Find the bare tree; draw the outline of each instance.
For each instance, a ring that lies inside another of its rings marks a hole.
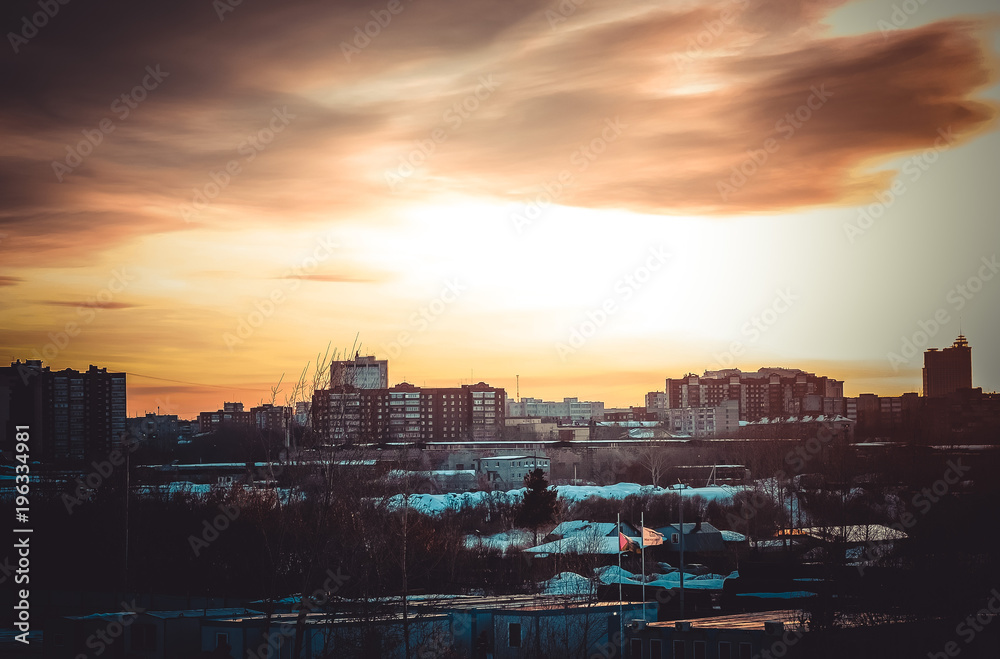
[[[635,454],[638,461],[650,474],[652,485],[658,487],[661,479],[669,466],[668,459],[668,453],[666,448],[653,444],[649,444],[638,449]]]

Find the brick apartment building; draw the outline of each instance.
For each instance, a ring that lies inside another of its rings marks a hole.
[[[126,434],[126,375],[92,365],[84,373],[69,368],[53,372],[39,360],[18,361],[0,369],[0,444],[12,445],[16,425],[30,426],[35,449],[33,454],[46,461],[80,460],[104,457],[120,446]]]
[[[323,441],[335,444],[354,443],[402,442],[494,439],[500,435],[505,420],[505,390],[480,383],[452,388],[422,388],[406,383],[383,389],[363,389],[347,386],[315,391],[313,399],[313,429]]]

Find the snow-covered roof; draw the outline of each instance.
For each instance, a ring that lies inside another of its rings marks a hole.
[[[561,538],[582,535],[588,535],[609,536],[613,535],[616,530],[617,524],[613,522],[593,522],[586,520],[575,520],[560,523],[549,534]],[[627,523],[623,523],[623,530],[627,535],[636,531],[632,526]]]
[[[800,529],[793,529],[797,535],[807,535],[818,539],[833,540],[842,540],[849,543],[881,542],[906,539],[908,534],[900,530],[880,524],[870,524],[868,525],[856,525],[821,527],[808,527]]]
[[[612,537],[597,537],[581,534],[550,542],[526,549],[525,552],[536,555],[547,554],[562,554],[573,553],[599,555],[614,555],[620,553],[619,539],[616,535]],[[638,544],[639,538],[628,538]]]
[[[540,591],[542,594],[557,595],[585,595],[594,592],[594,585],[586,578],[578,574],[570,572],[563,572],[540,584]]]
[[[683,534],[688,535],[694,533],[706,533],[704,534],[721,533],[718,529],[706,522],[701,524],[700,528],[696,532],[697,523],[686,523],[683,524]],[[677,524],[671,524],[655,529],[661,533],[668,534],[672,532],[677,532],[681,525]]]

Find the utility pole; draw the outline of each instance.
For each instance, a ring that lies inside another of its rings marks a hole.
[[[681,618],[684,618],[684,539],[683,516],[683,508],[684,506],[682,490],[681,489],[679,509],[680,553],[680,610]],[[683,490],[683,485],[681,482],[680,486]]]

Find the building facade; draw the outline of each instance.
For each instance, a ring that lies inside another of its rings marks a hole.
[[[670,433],[677,435],[688,435],[693,437],[714,436],[735,436],[739,428],[739,413],[738,400],[726,400],[716,407],[684,408],[667,408],[658,410],[659,419],[663,422]]]
[[[562,402],[548,401],[524,396],[520,401],[507,401],[505,414],[509,417],[553,417],[561,421],[571,423],[584,423],[592,420],[599,421],[604,419],[605,403],[598,401],[580,401],[575,397],[566,397]]]
[[[440,440],[485,440],[498,438],[504,425],[505,413],[505,390],[480,383],[453,388],[422,388],[406,383],[383,389],[364,389],[349,387],[339,387],[313,392],[313,429],[324,442],[335,444],[352,443],[409,442]]]
[[[259,430],[268,434],[276,434],[285,436],[292,417],[292,408],[270,404],[265,404],[252,408],[250,412],[252,425]]]
[[[250,412],[245,411],[243,402],[225,402],[222,409],[211,412],[206,411],[199,414],[199,428],[202,433],[214,431],[227,423],[239,428],[249,428],[255,424]]]
[[[923,396],[928,397],[936,397],[945,396],[961,389],[972,389],[972,369],[971,348],[967,340],[963,335],[959,335],[950,347],[939,350],[935,348],[928,349],[924,354],[923,381]]]
[[[663,397],[656,402],[665,409],[717,407],[728,399],[738,401],[740,420],[747,421],[786,415],[821,414],[843,414],[843,382],[796,369],[762,368],[753,374],[734,369],[708,371],[702,376],[691,374],[679,379],[667,379]]]
[[[500,485],[519,486],[523,485],[525,477],[534,470],[541,469],[548,479],[552,462],[543,454],[538,455],[512,455],[474,458],[473,464],[475,471],[484,477],[488,482]]]
[[[341,361],[332,361],[330,369],[330,387],[346,386],[361,389],[388,389],[388,360],[379,360],[372,356],[361,356],[357,353],[353,360]]]
[[[91,365],[85,373],[70,369],[52,371],[39,360],[17,361],[0,370],[0,442],[13,441],[16,425],[29,425],[39,458],[49,461],[81,460],[105,456],[120,447],[126,435],[126,374],[113,372]]]

